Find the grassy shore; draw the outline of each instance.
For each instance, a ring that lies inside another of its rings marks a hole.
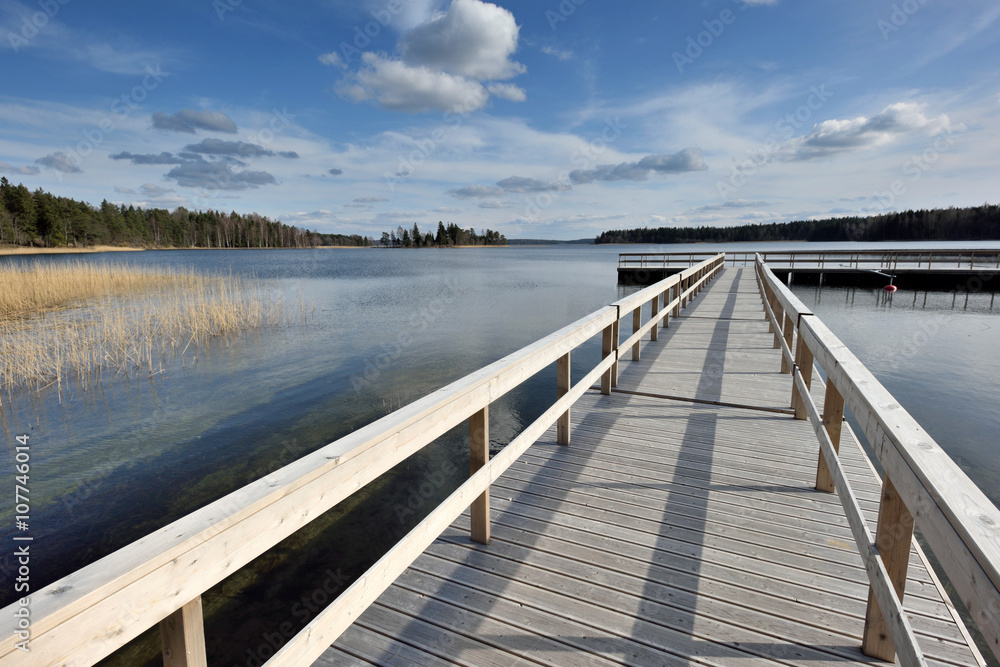
[[[25,255],[48,254],[74,254],[108,252],[135,251],[143,250],[140,248],[112,246],[70,247],[44,248],[26,246],[6,245],[0,245],[0,255]]]
[[[67,381],[77,380],[83,388],[107,378],[162,373],[168,358],[214,338],[282,322],[282,305],[269,298],[261,282],[233,275],[207,275],[188,270],[143,270],[121,265],[76,263],[54,266],[0,267],[0,335],[0,386],[10,397],[16,390],[57,386],[61,389]]]

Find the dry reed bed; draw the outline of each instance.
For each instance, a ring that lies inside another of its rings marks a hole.
[[[17,389],[62,386],[71,379],[79,380],[83,387],[110,377],[131,377],[140,373],[152,375],[162,372],[166,358],[217,337],[283,322],[282,305],[270,297],[260,281],[232,275],[207,275],[188,270],[145,270],[123,265],[71,263],[57,266],[36,265],[28,268],[0,267],[0,386],[10,395]]]

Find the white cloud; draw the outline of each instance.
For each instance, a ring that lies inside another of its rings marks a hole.
[[[140,191],[147,196],[160,196],[174,191],[173,189],[164,187],[149,183],[147,183],[140,186]]]
[[[477,185],[473,185],[451,190],[447,193],[456,198],[464,199],[471,198],[487,198],[503,196],[505,192],[502,188],[489,186]]]
[[[441,4],[441,0],[403,0],[398,7],[399,11],[392,16],[392,26],[402,32],[408,30],[429,20],[434,15],[435,11]],[[369,11],[379,12],[387,9],[388,0],[368,0]]]
[[[543,181],[537,179],[517,176],[512,176],[498,182],[497,185],[505,191],[516,193],[538,192],[561,191],[571,189],[568,185],[556,182],[552,183]]]
[[[35,160],[36,163],[48,168],[64,173],[79,173],[83,171],[76,162],[67,153],[59,151]]]
[[[436,110],[441,111],[473,111],[484,107],[490,95],[480,82],[424,67],[412,67],[398,60],[392,60],[382,55],[368,52],[362,55],[364,66],[356,75],[353,82],[341,86],[337,92],[356,101],[373,100],[390,110],[413,112]]]
[[[33,166],[18,166],[16,167],[0,161],[0,173],[8,173],[22,175],[36,175],[40,173],[40,168]]]
[[[770,202],[758,200],[735,199],[718,203],[706,205],[692,209],[691,212],[704,212],[748,208],[769,206]]]
[[[573,182],[579,184],[591,183],[595,181],[646,181],[650,173],[665,174],[674,174],[695,171],[702,171],[708,168],[703,159],[701,150],[697,148],[687,148],[673,154],[649,155],[636,162],[625,162],[615,165],[600,165],[590,170],[573,170],[569,175]]]
[[[435,14],[432,18],[404,34],[399,46],[402,57],[408,64],[427,67],[482,80],[498,80],[509,79],[525,71],[524,66],[509,59],[517,49],[519,29],[512,14],[506,9],[478,0],[453,0],[447,11]]]
[[[243,190],[278,183],[274,176],[264,171],[246,171],[237,172],[232,169],[231,165],[225,162],[187,162],[174,168],[166,174],[165,178],[173,180],[183,187],[205,188],[209,190]]]
[[[517,48],[519,30],[510,11],[479,0],[453,0],[446,11],[437,13],[404,33],[399,41],[399,58],[383,53],[367,52],[362,55],[360,69],[347,75],[336,87],[337,93],[356,102],[373,101],[390,110],[405,112],[445,111],[467,113],[485,107],[491,96],[518,102],[526,100],[526,91],[514,85],[495,81],[509,79],[525,71],[524,66],[510,59]],[[319,60],[328,64],[342,64],[337,54],[324,54]]]
[[[810,134],[790,140],[783,149],[792,161],[800,161],[827,157],[852,150],[871,148],[889,143],[899,136],[920,130],[933,134],[951,126],[947,115],[929,119],[923,112],[923,105],[907,102],[892,104],[874,116],[842,120],[832,119],[816,124]]]
[[[320,63],[330,66],[339,67],[346,67],[346,64],[343,60],[338,52],[334,51],[322,54],[318,58]]]
[[[214,131],[233,134],[237,132],[237,127],[234,121],[223,113],[214,111],[185,109],[171,115],[162,112],[155,112],[152,116],[153,127],[161,130],[192,134],[199,130]]]
[[[526,92],[521,88],[512,84],[495,84],[488,84],[487,90],[494,96],[516,102],[522,102],[526,100]]]
[[[559,49],[550,46],[546,46],[541,49],[542,53],[552,56],[564,61],[571,59],[575,56],[572,51]]]

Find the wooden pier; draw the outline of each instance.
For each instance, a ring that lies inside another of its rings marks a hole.
[[[726,268],[720,254],[602,309],[535,343],[384,418],[45,588],[33,596],[32,654],[16,650],[16,632],[0,643],[0,665],[93,664],[148,628],[160,624],[166,665],[205,665],[200,593],[457,424],[469,422],[470,478],[268,661],[267,665],[644,665],[831,664],[978,665],[984,662],[913,535],[914,519],[991,650],[1000,654],[1000,513],[828,329],[791,294],[758,257],[751,266]],[[557,366],[556,402],[501,451],[489,457],[489,404],[552,363]],[[570,378],[570,354],[595,337],[602,342],[601,360],[581,378]],[[881,478],[842,417],[851,409],[877,455]]]
[[[898,286],[909,289],[973,291],[1000,291],[1000,250],[924,250],[900,249],[896,250],[805,250],[760,252],[761,257],[775,275],[784,282],[833,286],[882,286],[892,277]],[[707,259],[713,253],[692,251],[663,253],[619,253],[618,282],[629,285],[649,285]],[[731,252],[726,254],[726,265],[736,267],[754,266],[756,252]]]
[[[642,350],[640,361],[625,361],[611,396],[589,391],[574,407],[570,447],[559,445],[554,427],[491,487],[491,539],[488,547],[469,541],[469,514],[463,515],[348,629],[317,664],[608,665],[688,665],[872,663],[861,651],[869,581],[837,496],[816,491],[817,444],[810,424],[792,417],[789,376],[780,372],[781,353],[773,347],[752,268],[728,269],[703,297]],[[918,548],[912,548],[904,605],[929,664],[976,665],[977,658]],[[873,531],[879,508],[879,480],[856,441],[850,438],[841,449],[844,468]]]

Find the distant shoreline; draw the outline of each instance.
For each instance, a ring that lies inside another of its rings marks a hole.
[[[145,249],[139,248],[100,245],[87,247],[66,247],[42,248],[31,246],[24,246],[4,245],[0,247],[0,256],[32,255],[45,254],[87,254],[105,252],[117,252],[140,251]]]
[[[171,251],[176,250],[216,251],[221,250],[330,250],[353,249],[406,250],[421,250],[425,248],[388,248],[377,245],[365,246],[349,246],[341,245],[337,246],[279,247],[232,247],[228,248],[208,247],[176,247],[172,246],[158,247],[127,247],[102,245],[82,247],[56,247],[50,248],[26,246],[1,245],[0,250],[0,256],[38,255],[53,254],[89,254],[107,252]],[[461,245],[459,246],[433,246],[443,249],[496,248],[503,248],[511,246],[483,245]]]
[[[81,247],[68,247],[64,246],[49,248],[29,246],[2,245],[0,249],[0,256],[38,255],[51,254],[88,254],[108,252],[125,252],[185,250],[291,250],[324,249],[348,249],[363,248],[367,246],[313,246],[305,248],[276,248],[272,247],[230,248],[180,247],[127,247],[102,245]]]

